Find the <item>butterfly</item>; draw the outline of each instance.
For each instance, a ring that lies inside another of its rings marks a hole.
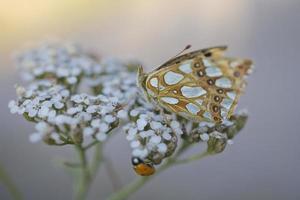
[[[224,53],[227,48],[226,46],[221,46],[197,50],[181,55],[183,52],[191,47],[189,44],[183,51],[160,66],[150,73],[144,73],[141,65],[138,70],[138,84],[149,101],[169,111],[177,114],[187,119],[197,122],[204,121],[217,123],[221,123],[229,119],[233,113],[239,99],[244,90],[246,83],[245,78],[249,75],[252,70],[252,61],[248,59],[225,57]]]

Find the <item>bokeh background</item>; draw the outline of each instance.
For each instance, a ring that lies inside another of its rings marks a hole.
[[[235,138],[234,143],[221,154],[192,164],[172,168],[156,177],[143,188],[131,197],[132,200],[163,199],[195,199],[208,200],[221,199],[226,200],[279,199],[300,200],[300,176],[299,172],[300,160],[300,104],[299,80],[300,70],[299,62],[300,52],[300,0],[156,0],[146,1],[130,0],[8,0],[0,0],[0,88],[1,92],[0,107],[0,161],[23,192],[25,199],[33,200],[40,199],[72,199],[70,176],[55,161],[72,157],[73,150],[69,148],[50,147],[43,144],[30,144],[27,137],[33,130],[33,125],[15,115],[11,115],[7,107],[8,100],[15,98],[14,84],[20,81],[11,57],[12,53],[29,42],[35,42],[54,37],[78,42],[86,48],[100,55],[113,56],[123,59],[138,58],[149,71],[175,54],[187,44],[192,44],[194,49],[223,44],[229,45],[229,54],[253,59],[256,67],[254,74],[250,77],[246,93],[241,100],[239,108],[248,108],[250,117],[247,125],[240,135]],[[130,164],[130,149],[123,133],[110,140],[105,150],[106,155],[111,159],[122,185],[136,178]],[[114,191],[107,175],[107,170],[102,167],[88,199],[103,199]],[[0,199],[10,199],[9,194],[0,183]]]

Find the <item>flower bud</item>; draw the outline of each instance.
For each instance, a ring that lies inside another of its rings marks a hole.
[[[231,119],[234,123],[234,125],[230,126],[227,130],[226,132],[227,134],[228,139],[231,139],[241,131],[245,125],[247,121],[248,117],[246,114],[238,114],[240,115],[236,115],[232,116],[232,119]]]
[[[227,137],[226,134],[215,131],[211,133],[210,133],[208,142],[207,143],[207,152],[211,154],[215,154],[223,152],[224,148],[225,149],[227,141]]]
[[[72,138],[74,143],[77,144],[81,144],[83,141],[83,136],[81,132],[77,132],[75,133],[74,133]]]
[[[57,144],[55,140],[50,137],[48,136],[50,135],[45,135],[47,136],[43,137],[43,140],[45,144],[52,145],[56,145]]]

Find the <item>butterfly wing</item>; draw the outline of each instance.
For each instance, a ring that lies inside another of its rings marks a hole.
[[[200,50],[189,53],[190,57],[186,57],[187,54],[169,61],[169,65],[164,65],[156,70],[149,74],[146,80],[146,87],[147,91],[159,105],[168,110],[195,121],[211,121],[219,123],[229,118],[232,114],[239,98],[243,91],[246,83],[245,76],[250,72],[252,61],[245,59],[239,59],[224,57],[220,54],[225,50],[221,48],[212,48],[210,49]],[[209,56],[204,54],[209,52]]]
[[[216,46],[218,47],[214,47],[203,49],[198,50],[187,53],[177,57],[171,59],[166,62],[157,68],[157,70],[163,68],[180,62],[184,60],[192,59],[198,56],[201,56],[209,58],[217,58],[223,56],[224,52],[227,50],[227,46]]]

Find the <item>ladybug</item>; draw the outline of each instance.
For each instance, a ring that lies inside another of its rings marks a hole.
[[[132,157],[132,162],[133,168],[136,173],[141,176],[149,176],[155,173],[155,168],[152,164],[148,163],[146,163],[141,159],[137,157]]]

